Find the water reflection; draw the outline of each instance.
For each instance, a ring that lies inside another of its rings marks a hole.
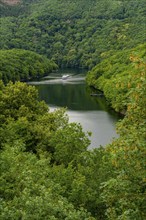
[[[90,148],[94,148],[103,145],[103,146],[111,141],[113,137],[117,137],[115,130],[115,124],[119,118],[119,116],[109,108],[104,97],[103,96],[91,97],[91,91],[86,87],[85,82],[85,73],[83,72],[80,73],[74,72],[61,71],[63,72],[54,73],[44,78],[40,81],[36,82],[30,82],[38,88],[40,99],[46,101],[51,109],[58,107],[67,107],[68,111],[67,112],[69,116],[70,122],[76,122],[80,123],[83,127],[84,131],[92,131],[91,144]],[[70,74],[70,77],[66,80],[62,80],[61,76],[65,73],[66,74]]]

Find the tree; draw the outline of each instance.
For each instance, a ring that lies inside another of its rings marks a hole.
[[[41,77],[48,73],[57,68],[57,66],[54,62],[49,60],[45,57],[30,51],[14,49],[12,50],[2,50],[0,51],[1,59],[0,57],[1,64],[0,68],[1,74],[1,79],[5,82],[3,83],[8,83],[10,80],[14,82],[20,80],[26,80],[34,78]]]
[[[1,218],[4,219],[16,219],[16,220],[21,218],[26,219],[48,219],[52,220],[55,219],[61,220],[65,219],[72,220],[84,219],[91,220],[95,219],[88,213],[87,213],[85,209],[75,209],[74,207],[65,197],[61,196],[62,189],[59,183],[57,183],[51,179],[52,171],[53,171],[50,165],[50,159],[48,156],[47,159],[43,156],[40,160],[34,154],[23,152],[23,143],[17,141],[14,145],[7,145],[3,151],[0,156],[1,166]]]
[[[139,73],[133,77],[131,82],[131,84],[133,80],[137,86],[129,91],[130,99],[127,108],[127,112],[126,116],[123,121],[119,123],[118,130],[121,136],[119,139],[114,141],[106,150],[111,155],[111,161],[113,165],[116,169],[116,176],[103,183],[101,187],[103,191],[102,196],[107,205],[107,215],[109,219],[131,219],[144,220],[146,217],[146,213],[145,209],[146,205],[146,183],[145,160],[146,155],[145,140],[145,125],[146,127],[145,118],[145,78],[145,65],[144,61],[137,57],[131,57],[132,61],[136,62]]]

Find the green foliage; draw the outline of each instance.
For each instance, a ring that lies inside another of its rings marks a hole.
[[[130,83],[134,82],[136,86],[129,91],[129,102],[127,105],[127,113],[125,118],[119,124],[117,129],[120,135],[120,138],[114,141],[106,150],[111,156],[111,161],[113,165],[116,169],[116,177],[110,179],[104,183],[103,183],[101,187],[103,191],[102,196],[107,205],[107,215],[109,219],[129,219],[144,220],[146,217],[146,196],[146,171],[145,173],[146,168],[145,164],[146,152],[145,142],[146,124],[145,117],[146,113],[145,106],[145,68],[146,66],[143,60],[137,57],[131,57],[132,61],[136,62],[138,70],[138,74],[133,76]]]
[[[88,138],[87,138],[82,130],[82,129],[81,125],[75,123],[71,123],[70,125],[57,130],[57,131],[51,140],[51,145],[55,147],[54,160],[58,163],[62,163],[66,165],[66,166],[71,162],[75,163],[76,162],[73,160],[77,160],[81,153],[85,151],[89,145],[90,143]]]
[[[20,142],[16,142],[14,146],[13,145],[5,147],[0,157],[1,165],[1,219],[18,219],[22,218],[27,220],[28,219],[34,219],[65,220],[63,219],[72,220],[84,219],[91,220],[95,220],[84,209],[80,209],[76,210],[74,207],[65,197],[61,196],[62,189],[60,185],[51,179],[51,175],[53,174],[53,170],[50,165],[50,158],[43,158],[42,157],[40,161],[35,155],[29,153],[23,152],[23,146]]]
[[[145,207],[146,203],[145,196],[146,183],[145,162],[146,151],[145,146],[145,103],[144,99],[145,95],[145,65],[143,60],[137,57],[130,57],[137,65],[137,72],[131,79],[131,84],[135,83],[135,88],[131,88],[127,105],[127,115],[117,127],[120,137],[104,149],[97,149],[90,151],[86,150],[89,143],[87,136],[83,133],[80,125],[74,123],[68,124],[68,118],[63,109],[57,110],[53,112],[48,111],[47,105],[42,102],[39,102],[35,88],[19,82],[14,84],[10,82],[6,87],[1,81],[0,86],[0,107],[1,124],[0,133],[1,153],[0,157],[1,165],[1,218],[4,219],[56,219],[67,219],[71,220],[78,219],[98,220],[115,219],[131,219],[144,220],[146,216]],[[21,91],[23,96],[20,97]]]
[[[43,75],[57,66],[54,63],[41,56],[27,50],[36,51],[53,59],[60,65],[90,67],[96,66],[89,73],[87,77],[88,84],[103,91],[107,99],[115,110],[124,112],[125,118],[116,126],[120,137],[104,148],[96,149],[92,151],[86,150],[89,144],[88,135],[83,132],[81,126],[75,123],[69,123],[64,108],[51,112],[45,103],[39,101],[37,92],[34,87],[18,82],[14,84],[10,82],[5,86],[0,80],[0,141],[1,153],[0,157],[1,169],[0,185],[1,197],[1,219],[16,219],[83,220],[146,220],[146,171],[145,160],[146,156],[145,139],[145,85],[145,65],[144,60],[145,56],[144,33],[145,28],[144,15],[144,0],[136,1],[89,0],[69,1],[48,0],[34,1],[29,0],[21,2],[9,13],[5,5],[0,5],[3,7],[1,20],[2,22],[0,47],[7,50],[1,50],[1,70],[0,77],[4,82],[21,80]],[[6,49],[19,48],[11,50]]]
[[[82,0],[77,1],[53,0],[42,0],[40,1],[24,1],[21,5],[21,10],[18,10],[17,18],[9,15],[1,18],[1,22],[2,26],[1,31],[1,36],[0,40],[1,44],[0,48],[5,49],[17,48],[30,50],[38,53],[43,54],[57,62],[61,66],[72,66],[76,67],[78,66],[91,68],[102,60],[101,55],[103,52],[111,50],[119,50],[127,48],[131,48],[145,41],[145,19],[144,12],[145,0],[125,1],[101,0],[92,0],[88,1]]]
[[[57,66],[54,62],[47,59],[46,57],[42,56],[30,51],[15,49],[11,49],[13,50],[1,50],[0,53],[0,79],[1,79],[6,83],[11,80],[11,81],[26,80],[37,77],[39,77],[43,76],[48,73],[57,68]]]
[[[1,145],[11,142],[16,139],[21,140],[26,144],[26,150],[29,151],[37,152],[38,154],[44,151],[47,151],[53,154],[56,162],[64,163],[67,164],[76,158],[81,152],[85,151],[89,143],[87,136],[83,132],[81,126],[76,124],[68,124],[68,118],[65,113],[65,109],[60,109],[53,112],[48,112],[48,106],[43,102],[38,101],[38,94],[36,88],[23,83],[17,82],[16,84],[8,83],[6,87],[2,85],[0,96],[1,94],[0,107],[0,122],[2,126],[1,131],[0,139],[2,140]],[[66,153],[62,154],[66,147]],[[66,155],[70,154],[70,158]]]
[[[129,219],[144,220],[146,217],[145,206],[146,208],[146,190],[145,159],[146,155],[145,140],[146,127],[145,118],[146,113],[145,108],[145,59],[145,45],[141,45],[133,50],[128,50],[115,53],[110,57],[108,53],[103,55],[108,57],[88,73],[87,80],[88,83],[96,88],[103,90],[106,97],[116,111],[123,111],[126,116],[117,126],[117,130],[121,137],[111,143],[113,144],[106,147],[106,151],[110,159],[108,160],[113,164],[114,174],[109,179],[101,184],[101,192],[100,197],[106,205],[106,215],[108,219],[115,219],[122,220]]]
[[[38,116],[47,112],[48,107],[47,106],[44,102],[39,102],[38,99],[38,93],[34,86],[28,86],[27,84],[18,82],[14,85],[11,81],[7,86],[2,86],[1,92],[1,96],[0,105],[1,106],[0,111],[1,123],[4,123],[12,119],[17,120],[21,117],[25,117],[30,120],[35,120]]]
[[[145,49],[146,44],[142,44],[135,48],[130,50],[125,50],[118,52],[114,52],[112,51],[108,53],[104,53],[103,55],[105,58],[101,63],[97,65],[88,73],[87,77],[87,81],[88,85],[93,86],[97,89],[99,89],[103,91],[105,95],[105,96],[111,105],[116,111],[125,113],[129,101],[129,97],[130,93],[129,92],[132,88],[134,89],[136,85],[136,81],[132,80],[139,72],[139,69],[135,68],[133,68],[133,64],[130,60],[134,54],[138,55],[139,57],[143,58],[146,56]]]
[[[43,103],[38,101],[36,88],[23,83],[18,82],[14,84],[9,82],[6,87],[1,83],[0,102],[1,110],[0,114],[1,118],[0,138],[1,148],[1,193],[2,197],[1,204],[1,215],[2,219],[13,218],[17,219],[21,218],[28,219],[28,218],[35,219],[75,219],[94,219],[86,211],[86,209],[81,202],[80,207],[69,198],[69,192],[75,191],[76,184],[72,186],[69,191],[70,184],[74,179],[77,176],[77,181],[80,181],[80,175],[76,175],[75,166],[77,170],[77,163],[82,152],[85,152],[89,142],[87,136],[83,133],[80,125],[68,123],[68,118],[64,113],[64,109],[60,109],[53,112],[48,112],[48,106]],[[65,138],[65,134],[67,134],[68,139]],[[61,144],[59,145],[59,140],[61,140]],[[75,165],[72,167],[70,163]],[[64,135],[64,138],[60,136]]]

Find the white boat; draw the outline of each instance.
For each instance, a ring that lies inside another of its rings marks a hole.
[[[66,75],[68,74],[62,76],[63,81],[64,80],[65,80],[71,75]]]

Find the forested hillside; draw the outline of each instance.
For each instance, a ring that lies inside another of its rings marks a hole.
[[[131,78],[131,84],[135,83],[135,87],[130,89],[129,99],[127,105],[127,113],[125,118],[119,124],[117,128],[120,137],[104,148],[96,149],[92,151],[87,150],[89,143],[88,134],[84,134],[80,125],[68,122],[68,118],[63,109],[52,112],[48,111],[48,106],[43,102],[39,102],[37,92],[35,88],[19,82],[14,84],[9,82],[5,87],[1,81],[0,88],[0,139],[1,153],[0,157],[1,165],[1,219],[33,219],[79,220],[114,220],[112,219],[123,220],[127,219],[145,220],[146,214],[146,199],[145,195],[146,191],[146,183],[145,160],[146,156],[145,139],[145,117],[146,113],[145,108],[145,65],[143,61],[136,57],[132,57],[132,60],[138,69],[137,74]]]
[[[2,79],[4,83],[9,83],[7,82],[12,81],[14,82],[20,80],[25,80],[23,81],[29,80],[33,78],[38,78],[43,76],[56,69],[58,67],[57,66],[54,62],[49,60],[45,57],[30,51],[17,49],[13,49],[11,50],[1,50],[0,53],[0,79]]]
[[[0,153],[0,165],[1,169],[0,186],[1,199],[0,212],[0,219],[5,220],[9,219],[20,220],[126,220],[146,220],[146,147],[145,143],[146,123],[146,110],[145,106],[146,100],[146,66],[145,61],[146,55],[145,42],[145,0],[65,0],[22,0],[13,5],[7,0],[0,0],[1,11],[0,60]],[[57,67],[54,61],[60,66],[77,67],[85,67],[91,69],[87,75],[87,84],[103,91],[108,102],[115,110],[124,114],[124,119],[117,124],[117,131],[120,136],[107,146],[98,148],[91,151],[88,150],[90,133],[84,133],[80,124],[70,123],[64,108],[52,112],[44,102],[39,100],[38,93],[35,88],[19,81],[42,76]]]
[[[104,92],[104,94],[108,101],[111,106],[118,112],[123,112],[125,115],[127,108],[127,106],[129,102],[129,96],[131,92],[130,91],[136,87],[136,80],[132,80],[139,74],[139,69],[134,67],[132,62],[135,56],[135,59],[141,59],[145,62],[146,54],[146,44],[142,44],[137,47],[132,49],[123,50],[116,52],[108,52],[104,54],[104,59],[101,63],[96,65],[92,70],[88,72],[86,80],[89,86],[91,86]],[[138,64],[140,62],[137,60]],[[145,78],[145,74],[144,72],[144,76]]]
[[[34,51],[41,54],[45,55],[49,58],[53,58],[59,65],[70,66],[78,66],[91,68],[102,60],[102,54],[109,50],[118,50],[135,47],[138,44],[144,42],[145,38],[145,17],[144,13],[145,9],[145,0],[126,0],[120,1],[114,0],[81,0],[77,1],[63,0],[50,0],[32,1],[23,1],[19,4],[14,6],[9,10],[3,11],[1,19],[1,29],[0,48],[3,49],[20,48]],[[10,14],[7,14],[10,10],[14,12]]]

